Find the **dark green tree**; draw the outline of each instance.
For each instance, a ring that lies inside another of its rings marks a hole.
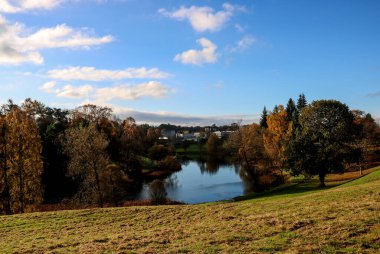
[[[266,128],[268,127],[267,122],[268,113],[266,107],[264,106],[261,117],[260,121],[260,125],[262,128]]]
[[[298,111],[300,111],[307,106],[307,101],[305,96],[302,92],[302,94],[300,94],[297,102],[297,107]]]
[[[353,115],[345,104],[334,100],[321,100],[315,102],[304,108],[300,117],[300,129],[297,130],[296,137],[290,144],[287,150],[289,164],[294,174],[304,173],[302,174],[319,175],[320,186],[325,186],[325,178],[326,174],[337,171],[341,171],[344,169],[343,164],[350,154],[350,146],[353,141],[354,135]]]
[[[298,121],[298,111],[294,101],[291,97],[288,101],[286,108],[287,115],[286,119],[288,122],[292,121],[294,125],[297,125]]]

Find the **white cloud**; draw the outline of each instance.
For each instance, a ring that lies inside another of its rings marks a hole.
[[[243,51],[247,49],[253,44],[257,41],[254,37],[250,35],[247,35],[242,38],[242,39],[238,41],[236,45],[231,51],[235,52],[238,51]]]
[[[56,82],[54,81],[50,81],[45,83],[40,87],[40,91],[41,90],[47,93],[55,93],[56,90],[54,89],[56,86]]]
[[[174,59],[175,61],[179,61],[184,64],[188,64],[201,65],[205,63],[213,63],[217,62],[217,57],[218,59],[216,52],[217,46],[209,40],[205,38],[200,39],[196,42],[202,46],[202,50],[196,50],[192,49],[176,55]]]
[[[64,1],[60,0],[0,0],[0,12],[7,13],[18,13],[23,12],[40,9],[50,10],[57,6]]]
[[[49,28],[43,28],[33,33],[29,33],[27,28],[22,24],[17,23],[11,24],[3,17],[0,14],[0,65],[17,65],[28,62],[28,63],[41,64],[45,61],[44,60],[41,54],[40,50],[52,48],[88,48],[93,46],[111,42],[114,38],[111,36],[96,37],[88,35],[84,29],[76,30],[64,24]]]
[[[93,37],[80,30],[76,30],[64,24],[53,27],[40,29],[36,33],[32,34],[24,39],[23,48],[27,50],[34,50],[50,48],[87,48],[91,46],[98,45],[111,42],[114,38],[111,36],[97,37]]]
[[[62,80],[72,80],[95,81],[114,80],[131,79],[136,78],[145,79],[149,78],[156,79],[163,79],[169,77],[169,74],[161,71],[159,69],[155,68],[148,69],[143,67],[141,68],[129,68],[122,70],[105,70],[97,69],[93,67],[70,67],[63,69],[56,69],[48,71],[48,75],[50,78]]]
[[[80,99],[89,97],[90,93],[95,89],[90,85],[77,86],[77,87],[70,85],[66,85],[61,89],[56,91],[56,95],[57,97],[61,97],[75,99]]]
[[[100,88],[96,90],[95,98],[103,100],[108,101],[115,99],[128,100],[135,100],[144,97],[162,98],[166,96],[170,91],[168,87],[156,81],[149,81],[151,82],[142,83],[134,86],[128,85],[122,85],[111,87],[104,88]]]
[[[217,11],[210,7],[205,6],[205,7],[192,6],[187,8],[183,6],[176,10],[171,12],[164,9],[160,9],[159,13],[165,16],[181,21],[186,20],[190,23],[194,30],[199,32],[210,31],[219,31],[230,19],[236,11],[240,11],[244,10],[244,7],[235,5],[232,5],[228,3],[223,3],[223,10]]]
[[[41,90],[47,93],[52,93],[59,97],[69,98],[74,99],[90,99],[96,101],[100,103],[110,101],[115,99],[124,100],[134,100],[139,99],[145,97],[158,98],[162,98],[166,96],[171,92],[174,91],[162,83],[155,81],[151,81],[134,85],[120,85],[111,87],[107,87],[99,88],[89,85],[75,86],[69,84],[64,86],[58,89],[55,81],[51,81],[47,82],[40,87]]]

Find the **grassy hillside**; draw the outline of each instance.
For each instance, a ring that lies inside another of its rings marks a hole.
[[[36,213],[0,217],[0,253],[27,252],[52,252],[57,253],[80,252],[92,253],[96,252],[157,253],[192,253],[196,252],[207,253],[261,253],[265,252],[306,253],[310,252],[333,253],[376,253],[380,247],[380,170],[359,179],[340,186],[322,190],[285,195],[271,195],[238,202],[195,205],[188,206],[134,207]]]

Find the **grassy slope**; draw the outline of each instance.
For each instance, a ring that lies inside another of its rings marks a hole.
[[[266,196],[240,202],[179,206],[143,207],[115,208],[37,213],[0,217],[0,252],[42,252],[46,251],[66,253],[71,252],[128,252],[132,250],[138,253],[174,253],[199,252],[208,253],[227,252],[248,253],[277,252],[296,253],[319,252],[326,253],[345,252],[374,253],[380,249],[380,170],[359,179],[340,186],[324,190],[285,195]]]

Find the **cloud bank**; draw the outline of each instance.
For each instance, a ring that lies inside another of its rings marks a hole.
[[[142,83],[135,85],[130,85],[126,84],[108,87],[99,88],[88,84],[84,85],[76,86],[69,84],[62,86],[57,86],[57,83],[54,81],[49,81],[42,85],[39,89],[45,92],[53,94],[59,97],[71,99],[80,99],[93,100],[101,104],[101,103],[113,100],[135,100],[147,97],[154,98],[163,98],[174,91],[167,86],[159,82],[155,81],[151,81]]]
[[[189,126],[206,126],[214,124],[219,125],[229,125],[229,124],[241,122],[241,124],[250,124],[254,122],[258,123],[260,116],[259,114],[243,115],[232,115],[210,116],[205,116],[189,115],[170,112],[154,112],[140,111],[132,109],[117,107],[110,106],[114,111],[115,114],[122,119],[130,116],[134,118],[138,123],[147,123],[153,125],[158,125],[164,123],[168,123],[176,125]]]
[[[0,13],[11,13],[9,14],[25,12],[35,10],[41,9],[48,10],[52,9],[56,7],[61,3],[64,2],[61,0],[0,0]]]
[[[48,75],[50,78],[69,81],[70,80],[95,81],[117,80],[128,79],[164,79],[169,77],[170,75],[156,68],[148,69],[144,67],[138,68],[129,68],[122,70],[105,70],[97,69],[93,67],[70,67],[63,69],[56,69],[48,71]]]
[[[45,61],[41,54],[41,50],[45,49],[60,48],[69,48],[73,49],[82,48],[88,48],[113,41],[113,37],[109,35],[101,37],[90,36],[85,29],[75,29],[63,24],[52,27],[40,29],[33,33],[28,32],[30,29],[26,28],[23,24],[17,23],[10,24],[5,18],[0,15],[0,65],[18,65],[24,63],[42,64]]]

